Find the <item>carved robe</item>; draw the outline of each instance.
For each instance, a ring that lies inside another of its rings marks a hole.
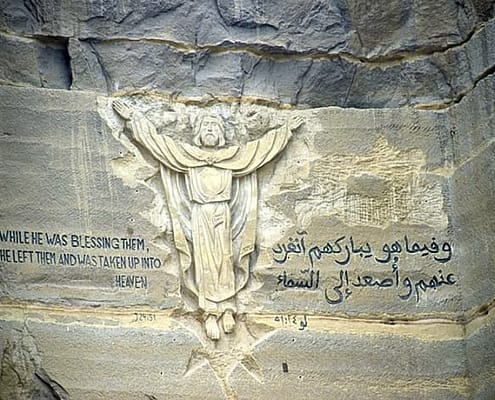
[[[257,183],[256,170],[273,159],[286,145],[291,136],[291,131],[285,126],[269,132],[260,139],[249,142],[245,147],[233,146],[221,148],[201,148],[184,143],[177,143],[169,137],[157,134],[155,126],[141,114],[136,113],[129,123],[135,139],[160,162],[161,173],[172,223],[175,245],[179,253],[183,285],[198,298],[199,307],[206,312],[222,312],[229,308],[236,313],[235,294],[246,285],[249,275],[249,256],[254,251],[257,213]]]

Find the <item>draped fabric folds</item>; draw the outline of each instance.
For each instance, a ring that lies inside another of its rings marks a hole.
[[[175,245],[179,255],[183,286],[197,297],[200,308],[208,312],[221,311],[227,307],[235,310],[235,294],[245,286],[249,277],[249,256],[254,250],[255,244],[257,209],[257,181],[256,170],[274,158],[286,145],[292,134],[287,126],[271,131],[260,139],[250,142],[244,147],[234,146],[210,149],[177,143],[169,137],[157,134],[155,126],[140,113],[135,113],[130,124],[134,139],[143,146],[161,163],[160,168],[172,225]]]

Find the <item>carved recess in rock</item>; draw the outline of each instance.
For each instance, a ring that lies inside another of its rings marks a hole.
[[[12,35],[0,34],[0,52],[2,55],[2,62],[0,66],[0,81],[22,84],[26,84],[39,87],[48,88],[68,89],[71,83],[71,69],[68,52],[65,43],[65,39],[57,38],[49,38],[31,39],[19,37]]]
[[[236,294],[244,288],[249,278],[251,255],[254,251],[256,238],[257,203],[258,199],[256,170],[269,162],[285,148],[293,133],[303,122],[299,117],[292,118],[283,125],[271,130],[259,139],[249,141],[243,146],[227,145],[223,118],[218,115],[201,113],[192,121],[193,131],[192,145],[185,142],[177,142],[165,135],[159,135],[155,125],[139,111],[134,111],[123,101],[115,100],[112,107],[128,124],[133,140],[146,149],[159,163],[174,235],[174,243],[179,255],[183,292],[188,292],[197,299],[198,308],[204,314],[206,335],[213,340],[220,339],[220,323],[224,333],[229,334],[234,331],[237,311]],[[171,121],[177,120],[177,116],[168,114]],[[247,121],[237,121],[245,126]]]

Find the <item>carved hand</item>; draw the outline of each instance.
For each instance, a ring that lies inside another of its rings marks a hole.
[[[126,121],[130,119],[132,115],[132,111],[129,106],[128,106],[121,100],[117,99],[112,102],[112,106],[116,113],[120,115]]]
[[[292,116],[288,121],[288,126],[291,131],[293,131],[300,127],[305,122],[303,118],[299,116]]]

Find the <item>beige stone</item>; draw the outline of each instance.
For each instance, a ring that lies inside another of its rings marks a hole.
[[[493,220],[492,188],[493,154],[493,77],[488,77],[456,106],[444,111],[401,109],[279,109],[258,104],[218,102],[208,105],[134,93],[120,99],[152,123],[161,139],[194,148],[194,123],[204,113],[220,116],[225,123],[225,142],[241,149],[263,139],[295,117],[305,120],[278,156],[257,170],[258,184],[255,238],[247,282],[236,289],[235,330],[214,340],[207,336],[195,296],[186,296],[168,185],[164,186],[156,156],[129,139],[111,105],[118,97],[43,89],[0,87],[0,148],[2,194],[0,208],[0,348],[0,398],[21,399],[34,393],[44,398],[98,399],[225,398],[368,398],[489,399],[495,386],[490,346],[493,336]]]

